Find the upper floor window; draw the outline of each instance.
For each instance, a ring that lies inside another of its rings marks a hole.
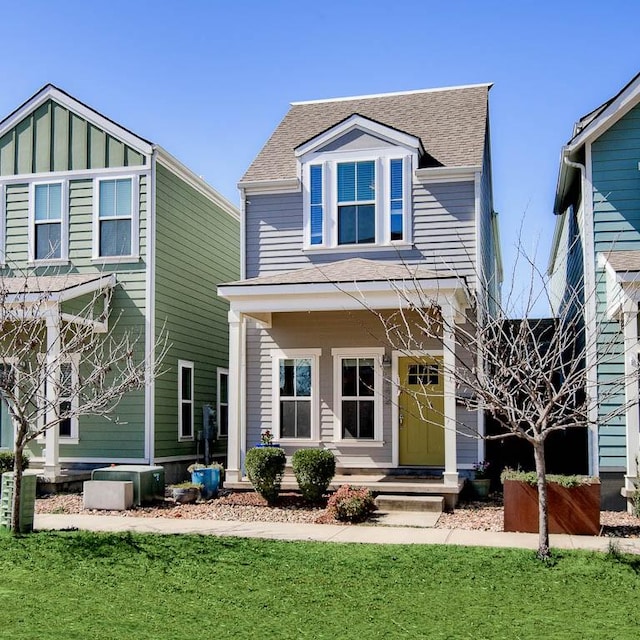
[[[338,245],[351,244],[365,244],[374,243],[376,239],[376,216],[375,163],[370,161],[338,163],[337,168]]]
[[[96,204],[94,215],[94,258],[103,258],[136,257],[138,252],[138,195],[137,180],[131,177],[102,179],[97,180],[94,195]]]
[[[31,202],[29,256],[31,261],[61,260],[67,258],[67,237],[66,222],[65,185],[61,182],[53,183],[36,183],[32,184]]]

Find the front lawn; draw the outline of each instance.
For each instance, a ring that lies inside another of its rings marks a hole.
[[[484,639],[494,638],[615,639],[637,638],[640,621],[640,558],[611,555],[563,552],[550,567],[539,563],[531,551],[425,546],[352,545],[213,538],[209,537],[58,532],[33,534],[19,539],[0,534],[0,638],[65,640],[245,638],[371,639],[375,638]]]

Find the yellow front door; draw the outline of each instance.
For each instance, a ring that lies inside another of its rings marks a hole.
[[[399,440],[399,463],[403,465],[444,466],[444,408],[443,361],[442,357],[429,356],[420,358],[408,357],[398,358],[400,392],[398,406]]]

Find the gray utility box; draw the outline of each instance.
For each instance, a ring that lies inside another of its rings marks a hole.
[[[136,506],[152,502],[157,499],[164,499],[165,488],[164,471],[163,466],[129,465],[116,465],[93,470],[91,477],[92,481],[133,481],[133,501]]]

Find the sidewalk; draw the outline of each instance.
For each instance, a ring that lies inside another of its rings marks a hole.
[[[537,534],[495,532],[471,530],[424,528],[393,526],[351,525],[353,526],[268,522],[246,522],[234,521],[161,518],[145,518],[73,514],[36,514],[35,519],[35,530],[52,530],[75,529],[106,532],[132,531],[161,534],[192,534],[285,540],[353,543],[398,544],[444,544],[467,546],[537,549]],[[640,554],[640,538],[616,538],[564,535],[550,535],[551,546],[557,548],[608,551],[610,542],[615,541],[618,549],[623,552]]]

